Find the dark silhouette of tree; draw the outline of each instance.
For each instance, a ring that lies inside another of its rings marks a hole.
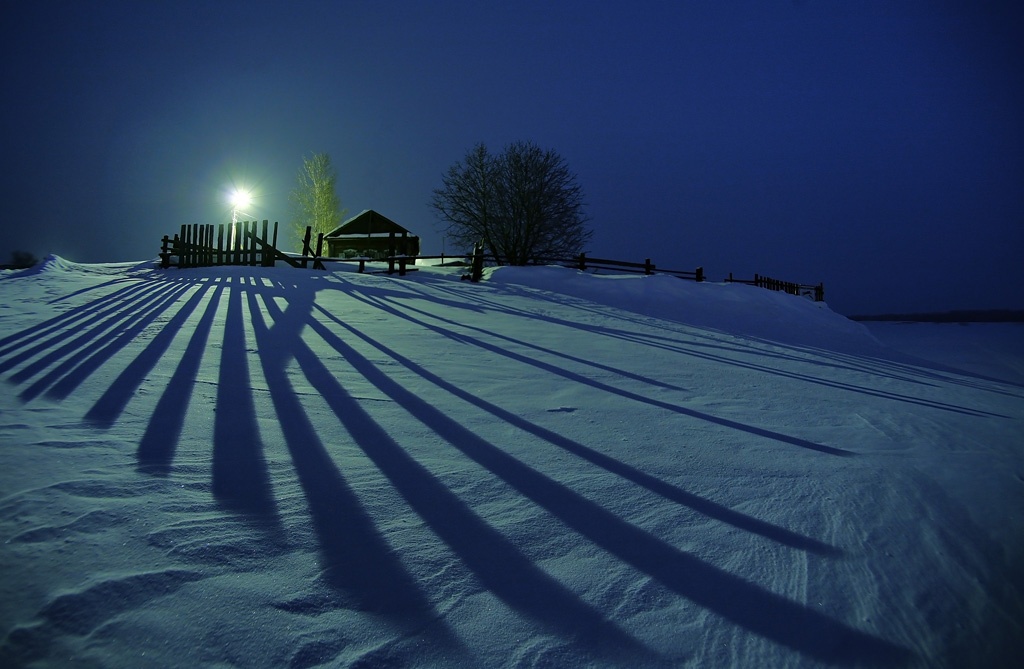
[[[304,235],[306,226],[312,226],[312,239],[315,240],[318,233],[328,234],[341,223],[345,210],[341,209],[340,201],[336,193],[336,175],[328,153],[317,153],[308,158],[303,157],[303,164],[297,175],[296,185],[289,197],[292,207],[292,219],[294,231],[299,244]]]
[[[579,254],[592,234],[586,227],[582,190],[563,159],[552,150],[543,150],[529,142],[516,142],[509,145],[501,155],[492,155],[482,142],[469,151],[463,160],[452,165],[443,177],[443,187],[434,190],[431,206],[446,225],[445,234],[459,246],[467,250],[482,242],[486,252],[501,264],[522,265],[545,258],[566,258]]]
[[[16,269],[21,269],[33,267],[39,263],[39,259],[33,254],[29,252],[18,250],[12,252],[9,268]]]

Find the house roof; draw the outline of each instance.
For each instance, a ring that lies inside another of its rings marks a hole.
[[[359,236],[367,236],[392,233],[399,234],[405,233],[412,235],[410,231],[373,210],[365,210],[360,213],[346,220],[337,228],[326,235],[326,237]]]

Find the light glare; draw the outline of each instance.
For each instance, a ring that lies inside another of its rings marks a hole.
[[[244,189],[235,189],[231,196],[231,203],[235,209],[247,209],[251,203],[252,199],[250,192]]]

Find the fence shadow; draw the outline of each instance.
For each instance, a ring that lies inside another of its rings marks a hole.
[[[263,451],[263,443],[258,427],[247,355],[246,316],[243,312],[242,294],[245,290],[244,281],[235,276],[227,287],[228,293],[226,311],[223,316],[224,330],[218,374],[213,440],[212,489],[214,495],[230,507],[243,512],[259,516],[277,517],[277,508]]]
[[[850,457],[856,455],[850,451],[836,447],[828,446],[782,433],[709,414],[705,412],[652,398],[604,383],[550,363],[524,355],[496,345],[479,338],[456,333],[414,318],[406,313],[412,309],[403,306],[404,312],[387,306],[379,300],[371,298],[374,305],[415,323],[444,337],[466,343],[489,352],[567,379],[632,401],[657,407],[679,414],[779,442],[835,456]],[[429,315],[434,319],[462,329],[473,330],[491,336],[495,334],[436,315]],[[514,338],[497,335],[501,339],[529,348],[533,345]],[[652,381],[643,379],[652,385],[659,385]]]
[[[131,323],[135,318],[131,310],[147,305],[150,300],[165,295],[170,287],[155,285],[135,285],[126,287],[88,305],[76,307],[65,313],[0,340],[0,374],[26,363],[23,368],[11,375],[10,380],[16,384],[21,384],[57,364],[64,374],[74,367],[83,356],[82,351],[88,352],[102,346],[108,334],[124,323]],[[37,389],[30,396],[36,397],[41,390]]]
[[[586,539],[683,597],[754,633],[821,661],[832,662],[900,662],[910,658],[907,650],[835,621],[809,607],[784,598],[675,548],[653,535],[627,522],[564,485],[548,478],[466,428],[382,371],[318,320],[311,320],[308,325],[368,381],[465,456],[494,475]],[[418,486],[394,482],[408,491]]]
[[[443,623],[429,597],[393,549],[328,450],[335,427],[378,469],[391,487],[490,593],[526,618],[598,662],[631,660],[640,664],[662,662],[657,655],[532,561],[515,542],[493,527],[402,446],[333,375],[309,340],[313,339],[444,442],[564,526],[634,570],[735,625],[818,661],[840,663],[906,662],[910,652],[772,592],[680,550],[530,466],[468,428],[396,380],[349,343],[349,337],[363,341],[435,387],[624,480],[712,518],[786,546],[829,558],[842,555],[835,547],[716,504],[479,399],[316,305],[316,294],[329,277],[296,273],[294,282],[225,276],[209,279],[152,281],[130,285],[0,341],[0,372],[15,370],[9,381],[27,386],[22,394],[26,402],[44,393],[56,401],[67,397],[161,318],[163,327],[125,365],[85,415],[100,430],[115,426],[158,365],[173,369],[140,438],[136,457],[141,471],[154,476],[170,476],[204,364],[213,358],[217,376],[211,459],[212,495],[233,512],[279,521],[252,389],[254,376],[261,373],[308,509],[319,550],[322,578],[344,606],[378,614],[408,630],[430,624],[445,645],[462,647]],[[850,452],[712,415],[628,391],[486,341],[482,331],[404,304],[401,309],[386,293],[363,289],[351,299],[416,327],[606,393],[749,434],[834,456],[850,456]],[[495,333],[505,343],[663,389],[683,390],[672,384]],[[295,387],[295,365],[337,418],[337,426],[315,425]],[[258,370],[250,368],[248,324],[252,327]],[[458,335],[437,324],[460,325]],[[212,339],[223,324],[222,341]]]
[[[754,357],[776,359],[812,366],[859,372],[873,376],[933,387],[938,383],[966,384],[962,378],[942,374],[939,366],[926,364],[922,367],[908,364],[903,356],[882,357],[878,355],[844,353],[827,349],[786,343],[748,335],[738,335],[701,326],[688,325],[681,321],[688,339],[698,338],[706,340],[699,344],[692,342],[682,346],[674,337],[660,337],[649,332],[639,333],[638,329],[669,328],[663,324],[652,323],[653,319],[619,313],[615,317],[643,328],[616,328],[581,323],[545,314],[514,309],[481,295],[475,295],[471,298],[474,310],[479,305],[511,315],[544,321],[591,334],[598,334],[767,374],[884,399],[972,416],[1006,418],[1004,415],[983,410],[836,380],[822,376],[785,370],[765,364],[741,360],[725,354],[732,353]],[[588,307],[579,300],[537,292],[529,296],[577,309],[607,316],[607,312]],[[1013,395],[990,384],[983,386],[973,385],[978,388],[1000,394]],[[445,292],[453,289],[435,281],[430,288]],[[733,341],[732,345],[722,344],[723,337]],[[448,319],[462,328],[471,327]],[[678,331],[668,330],[678,336]]]
[[[357,400],[341,386],[312,349],[298,336],[305,325],[321,336],[337,339],[312,316],[312,298],[290,295],[284,313],[276,306],[273,293],[264,288],[254,289],[276,325],[269,331],[263,323],[257,323],[257,339],[265,338],[259,349],[279,359],[268,366],[268,384],[283,404],[278,411],[280,418],[301,410],[293,392],[288,392],[283,367],[287,359],[295,359],[308,381],[337,416],[348,435],[428,526],[460,559],[491,593],[514,609],[557,634],[577,641],[582,651],[598,657],[631,657],[643,663],[655,659],[649,650],[608,621],[559,582],[544,573],[511,542],[482,519],[410,455],[364,410]],[[339,490],[339,481],[324,481],[319,478],[335,469],[307,418],[302,434],[288,440],[297,467],[305,470],[303,488],[314,498],[325,490]],[[355,501],[328,499],[323,505],[324,523],[337,518],[339,505],[346,509]],[[337,559],[351,560],[366,550],[363,541],[348,541]],[[375,597],[404,582],[388,577],[382,583],[372,579]],[[381,568],[376,550],[366,552],[367,568],[375,572]],[[398,589],[404,597],[418,590],[410,583]],[[336,529],[323,532],[327,536],[352,536]],[[369,533],[373,522],[368,518],[361,534]],[[353,566],[346,564],[341,573],[353,573]],[[307,468],[299,462],[314,457]],[[311,499],[311,507],[320,506]]]
[[[687,507],[707,517],[755,534],[789,547],[829,557],[841,557],[842,551],[831,545],[741,513],[689,492],[562,435],[537,425],[513,413],[483,399],[445,380],[378,341],[347,324],[321,307],[316,306],[323,319],[333,322],[432,384],[454,396],[491,414],[496,418],[537,437],[623,479],[631,482],[666,499]],[[391,311],[390,307],[382,306],[386,311]]]

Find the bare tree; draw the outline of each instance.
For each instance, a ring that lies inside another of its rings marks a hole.
[[[443,176],[443,187],[434,190],[431,206],[446,225],[445,232],[455,243],[466,249],[482,242],[486,251],[499,263],[521,265],[543,258],[562,258],[577,255],[592,235],[586,226],[582,190],[563,159],[555,151],[543,150],[530,142],[514,142],[500,155],[492,155],[482,143],[470,149],[463,161],[453,164]]]
[[[328,153],[317,153],[308,158],[303,157],[303,164],[297,175],[296,186],[289,196],[292,208],[294,230],[299,241],[304,237],[306,226],[312,226],[313,240],[319,232],[327,234],[336,228],[341,222],[345,212],[340,206],[340,201],[336,193],[336,175]]]

